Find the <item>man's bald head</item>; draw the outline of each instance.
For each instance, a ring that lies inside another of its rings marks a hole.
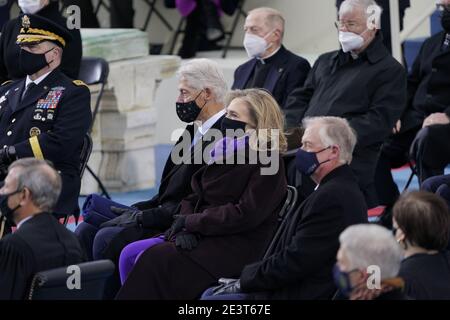
[[[275,30],[279,30],[282,39],[284,35],[285,27],[285,20],[281,12],[275,9],[267,7],[260,7],[250,11],[247,19],[252,18],[256,19],[265,25],[267,32]]]

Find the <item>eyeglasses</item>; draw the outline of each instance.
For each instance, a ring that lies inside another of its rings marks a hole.
[[[355,22],[344,22],[336,21],[335,23],[335,27],[339,30],[345,27],[348,30],[353,31],[359,28],[359,24]]]
[[[447,11],[450,12],[450,4],[436,4],[437,10],[443,12],[443,11]]]

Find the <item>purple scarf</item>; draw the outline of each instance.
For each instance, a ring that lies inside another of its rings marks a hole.
[[[195,0],[176,0],[176,6],[179,11],[183,17],[187,17],[188,16],[194,11],[197,6],[197,1]],[[221,0],[212,0],[217,7],[219,14],[220,16],[221,14],[221,8],[220,4]]]
[[[211,158],[208,164],[211,164],[219,160],[225,159],[239,152],[244,151],[248,148],[249,142],[249,137],[250,136],[246,135],[240,138],[232,137],[226,137],[216,142],[212,151],[211,149]]]

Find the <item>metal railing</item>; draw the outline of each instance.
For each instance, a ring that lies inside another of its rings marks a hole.
[[[391,29],[392,51],[393,56],[401,63],[403,63],[402,45],[412,33],[420,27],[436,10],[436,3],[434,2],[428,7],[424,10],[422,14],[409,26],[405,27],[403,31],[400,31],[400,24],[399,1],[397,0],[390,0],[390,9]]]

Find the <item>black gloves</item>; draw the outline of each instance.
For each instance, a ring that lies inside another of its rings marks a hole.
[[[119,215],[119,216],[104,223],[100,225],[100,228],[109,227],[130,227],[142,225],[142,211],[135,209],[129,209],[123,208],[111,207],[111,211]]]
[[[175,246],[181,248],[181,249],[190,251],[198,246],[200,238],[198,234],[191,233],[187,232],[181,232],[183,233],[178,233],[175,237]]]
[[[185,221],[186,217],[182,215],[176,215],[174,216],[175,220],[172,224],[172,226],[165,232],[165,236],[166,240],[170,240],[178,233],[184,229],[185,225]]]
[[[14,146],[6,146],[2,149],[0,149],[0,174],[1,174],[6,176],[8,169],[9,165],[17,159],[16,151]]]
[[[240,280],[241,279],[230,279],[222,278],[218,280],[220,285],[214,288],[213,290],[213,294],[214,296],[218,295],[231,294],[241,293]]]

